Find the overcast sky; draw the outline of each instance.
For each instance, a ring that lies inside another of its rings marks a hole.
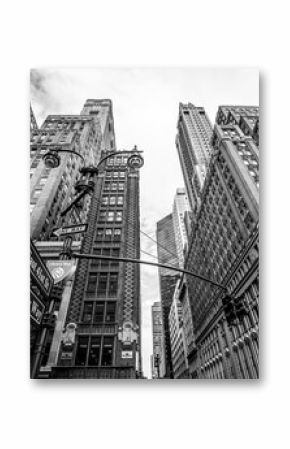
[[[86,69],[38,69],[33,71],[31,90],[31,103],[39,126],[49,114],[79,114],[87,98],[108,98],[112,99],[117,148],[129,150],[136,144],[144,153],[145,163],[140,173],[141,183],[141,228],[155,239],[156,222],[172,211],[172,205],[176,188],[184,186],[182,175],[175,145],[176,128],[179,102],[186,103],[190,102],[197,106],[204,106],[213,124],[219,104],[259,105],[258,71],[254,69],[192,68],[108,68]],[[159,299],[158,276],[157,268],[141,265],[142,330],[143,366],[145,375],[150,377],[150,357],[152,350],[151,303]],[[141,233],[141,249],[156,256],[156,245]],[[141,257],[149,261],[150,257],[141,253]]]

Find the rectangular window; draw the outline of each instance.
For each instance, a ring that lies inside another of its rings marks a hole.
[[[124,200],[123,196],[118,196],[118,199],[117,204],[119,205],[123,205],[123,198]]]
[[[108,277],[107,273],[103,274],[100,274],[99,277],[98,287],[97,292],[97,296],[99,297],[106,296],[107,278]]]
[[[118,187],[117,183],[113,182],[111,185],[111,189],[112,191],[116,191]]]
[[[116,248],[112,249],[112,256],[115,257],[119,257],[120,250],[118,248],[114,249]],[[118,266],[119,264],[119,262],[117,261],[111,261],[111,266],[114,267]]]
[[[106,323],[110,323],[115,321],[115,317],[116,303],[114,302],[107,302],[106,310],[105,321]]]
[[[97,323],[102,323],[104,318],[104,309],[105,303],[103,302],[97,302],[95,305],[95,309],[94,322]]]
[[[97,275],[95,274],[90,274],[88,279],[87,292],[88,293],[95,293],[97,280]]]
[[[125,172],[119,172],[119,177],[121,178],[125,178]]]
[[[110,249],[108,248],[104,248],[102,251],[102,255],[106,256],[110,256]],[[101,263],[102,263],[102,267],[105,267],[109,265],[109,261],[105,260],[102,260]]]
[[[104,229],[102,228],[98,228],[97,230],[96,239],[97,241],[101,241],[103,237],[104,231]]]
[[[124,183],[119,183],[119,190],[122,191],[124,190]]]
[[[111,196],[110,199],[109,205],[110,204],[111,205],[115,205],[116,203],[116,197],[115,196]]]
[[[104,211],[102,212],[100,212],[99,218],[99,222],[101,223],[106,221],[106,212]]]
[[[104,337],[103,342],[102,358],[101,363],[102,366],[111,366],[113,361],[113,352],[114,338],[112,337]]]
[[[92,320],[93,306],[93,302],[85,302],[84,304],[83,313],[83,317],[82,319],[84,323],[90,323]]]
[[[109,201],[109,197],[107,196],[103,196],[102,199],[102,205],[107,205]]]
[[[114,231],[114,241],[120,241],[121,237],[121,229],[117,228],[115,228]]]
[[[92,259],[91,264],[92,267],[97,267],[99,265],[100,261],[101,260],[96,259]],[[96,248],[94,249],[93,250],[93,255],[100,255],[101,253],[101,249],[97,248]]]
[[[39,198],[39,197],[41,193],[42,189],[35,189],[35,191],[33,193],[33,197],[34,199]]]
[[[88,361],[88,365],[93,366],[97,366],[99,365],[99,361],[101,349],[101,337],[97,336],[93,336],[92,338],[91,336],[91,343],[90,348]]]
[[[78,366],[85,366],[86,364],[87,355],[88,347],[89,337],[85,336],[80,336],[78,340],[78,343],[76,353],[75,364]]]
[[[108,211],[107,217],[107,221],[109,222],[113,222],[114,220],[114,211]]]
[[[111,273],[110,276],[109,283],[109,287],[108,296],[110,297],[114,297],[117,295],[118,283],[118,274],[116,273]]]
[[[122,222],[122,220],[123,212],[121,211],[117,211],[116,214],[116,222]]]
[[[120,173],[117,172],[113,172],[113,178],[118,178],[118,174]]]
[[[110,241],[112,237],[112,230],[113,229],[109,228],[105,230],[105,241]]]
[[[44,186],[45,185],[48,178],[46,175],[45,177],[41,177],[40,182],[39,180],[39,185]]]

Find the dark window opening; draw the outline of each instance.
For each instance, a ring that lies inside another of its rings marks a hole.
[[[75,364],[79,366],[83,366],[86,365],[87,352],[88,348],[89,337],[82,336],[80,337],[79,337],[77,349],[76,354]]]
[[[104,337],[103,345],[102,358],[101,365],[106,366],[110,366],[112,365],[113,357],[113,347],[114,341],[113,337]]]
[[[89,352],[88,365],[95,365],[93,366],[99,365],[99,361],[101,349],[101,337],[92,337],[91,340],[90,350]]]
[[[91,302],[86,302],[84,303],[83,316],[83,321],[84,323],[88,323],[91,322],[92,318],[93,308],[93,303]]]

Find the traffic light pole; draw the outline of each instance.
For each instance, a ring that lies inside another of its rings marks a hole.
[[[211,284],[227,292],[227,288],[221,284],[218,283],[202,275],[200,275],[191,271],[165,264],[161,264],[156,262],[151,262],[139,259],[130,258],[116,257],[99,255],[89,254],[72,253],[72,257],[79,259],[94,259],[101,260],[116,261],[128,263],[142,264],[159,267],[189,275]]]

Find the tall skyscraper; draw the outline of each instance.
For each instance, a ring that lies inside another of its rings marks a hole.
[[[184,251],[187,246],[188,242],[188,237],[186,228],[185,223],[185,213],[190,210],[188,199],[184,188],[179,188],[176,190],[176,194],[174,198],[172,217],[173,217],[173,222],[177,253],[179,265],[182,268],[184,265]]]
[[[152,367],[152,378],[160,378],[165,371],[165,360],[163,351],[164,345],[164,340],[163,342],[164,337],[163,332],[162,317],[161,302],[154,302],[152,306],[152,328],[153,344]]]
[[[54,228],[67,224],[87,222],[87,231],[83,236],[74,238],[73,249],[82,253],[139,258],[140,247],[139,238],[139,170],[137,166],[127,165],[128,159],[137,149],[118,155],[113,155],[100,166],[99,173],[95,178],[94,190],[61,219],[60,212],[76,197],[78,182],[83,182],[79,169],[81,165],[80,158],[72,154],[59,153],[60,163],[58,169],[45,168],[42,157],[47,151],[66,149],[78,152],[83,156],[85,166],[96,165],[102,157],[116,151],[112,106],[111,100],[100,100],[87,100],[81,114],[74,116],[48,116],[38,133],[32,129],[31,140],[31,233],[36,245],[46,258],[55,258],[62,245],[53,233]],[[70,289],[60,285],[60,295],[50,312],[58,316],[54,332],[50,332],[43,344],[44,350],[38,377],[77,378],[136,378],[142,374],[141,347],[140,270],[137,264],[81,259],[78,264]]]
[[[83,259],[79,261],[66,320],[66,332],[68,336],[72,323],[75,329],[75,343],[72,348],[70,338],[64,339],[57,364],[52,371],[53,378],[135,378],[141,375],[141,317],[140,294],[140,269],[138,264]],[[127,159],[132,154],[129,150],[126,155],[115,156],[107,160],[103,170],[98,175],[88,217],[88,229],[83,239],[82,252],[118,257],[140,258],[139,225],[139,168],[127,167]]]
[[[212,135],[212,127],[208,117],[203,107],[197,107],[190,103],[187,104],[179,103],[179,114],[177,127],[178,131],[176,139],[176,145],[184,178],[185,186],[191,210],[195,213],[200,203],[201,193],[205,178],[211,154],[211,147],[210,142]]]
[[[239,311],[239,319],[229,320],[227,308],[223,301],[224,291],[196,278],[188,276],[188,294],[191,307],[196,346],[192,349],[190,369],[192,377],[205,378],[258,378],[258,298],[259,292],[258,271],[259,171],[258,130],[258,108],[250,106],[221,106],[218,111],[212,142],[214,153],[211,159],[204,186],[200,207],[197,214],[185,266],[189,270],[208,277],[227,288],[231,296],[236,299],[235,310]]]
[[[179,276],[174,271],[163,268],[159,268],[159,275],[160,289],[164,337],[165,369],[165,377],[169,378],[173,376],[170,339],[169,322],[169,314],[175,288]],[[159,263],[178,266],[178,261],[172,214],[169,214],[161,220],[157,222],[157,251]]]

